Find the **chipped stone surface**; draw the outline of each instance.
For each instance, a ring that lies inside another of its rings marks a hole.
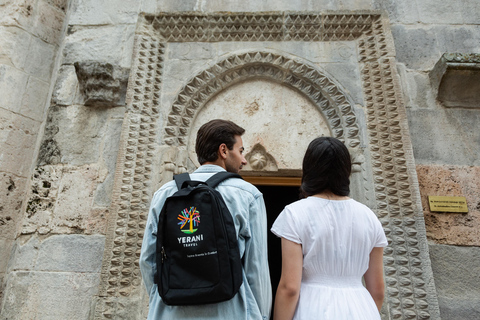
[[[89,221],[97,182],[99,178],[98,173],[98,168],[94,166],[73,167],[61,166],[45,166],[37,168],[33,178],[31,195],[28,200],[26,210],[26,216],[23,223],[22,234],[37,232],[41,234],[56,233],[63,234],[84,232],[93,221]],[[96,213],[92,215],[103,221],[103,216]]]
[[[13,240],[15,237],[15,233],[17,226],[21,220],[21,212],[23,201],[23,195],[25,191],[27,180],[26,178],[21,178],[13,174],[5,172],[0,172],[0,238],[7,240]],[[1,268],[8,262],[8,259],[0,259],[0,270],[5,270]]]
[[[435,243],[464,246],[480,246],[480,200],[478,196],[480,193],[480,167],[452,166],[430,165],[417,165],[417,170],[424,213],[427,233],[427,237]],[[468,214],[456,213],[432,213],[429,209],[427,196],[462,196],[466,197],[469,210]]]

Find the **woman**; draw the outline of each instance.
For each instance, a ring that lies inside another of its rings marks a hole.
[[[388,243],[382,227],[376,215],[364,205],[348,197],[351,169],[351,160],[347,147],[337,139],[329,137],[323,137],[313,140],[309,145],[303,160],[303,171],[301,191],[305,198],[286,206],[273,225],[271,231],[282,239],[282,272],[276,295],[274,310],[274,320],[293,319],[371,320],[380,319],[379,311],[382,305],[384,296],[383,263],[383,249]],[[362,276],[364,277],[366,288],[362,285]]]

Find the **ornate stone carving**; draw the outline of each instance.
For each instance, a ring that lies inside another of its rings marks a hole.
[[[272,172],[279,171],[275,160],[273,156],[267,152],[265,148],[259,143],[258,143],[253,146],[252,150],[245,156],[248,165],[244,167],[244,170],[252,169],[256,171],[267,171]]]
[[[394,52],[382,16],[376,12],[327,14],[299,13],[188,13],[182,12],[140,17],[137,31],[136,48],[129,89],[122,144],[120,152],[112,210],[114,214],[109,226],[102,270],[100,297],[96,310],[95,319],[113,318],[124,319],[129,301],[129,294],[140,286],[138,258],[150,194],[154,193],[150,184],[152,159],[154,155],[155,124],[158,117],[164,42],[273,41],[357,41],[365,100],[366,132],[369,138],[368,154],[371,158],[377,213],[386,231],[390,246],[386,248],[384,262],[387,287],[386,314],[381,315],[386,319],[439,319],[438,306],[426,248],[426,238],[415,178],[415,171],[404,106],[400,94],[394,61]],[[313,101],[323,113],[334,136],[343,140],[354,153],[360,148],[360,131],[353,107],[336,84],[313,66],[303,60],[264,50],[233,54],[196,75],[186,83],[173,104],[164,129],[164,150],[176,150],[185,153],[186,140],[195,115],[213,95],[237,82],[256,77],[266,78],[295,88]],[[162,174],[165,178],[186,168],[186,156],[169,151],[163,159]],[[256,158],[258,167],[263,166],[265,153]]]
[[[125,97],[128,75],[128,70],[113,65],[109,63],[104,63],[96,61],[83,61],[74,63],[80,87],[80,89],[84,96],[85,102],[84,101],[85,106],[105,106],[109,107],[116,106],[125,105]]]
[[[333,135],[343,141],[351,148],[355,148],[360,144],[359,135],[359,129],[353,109],[346,96],[334,82],[309,63],[267,51],[254,51],[233,55],[218,62],[212,67],[203,71],[188,81],[178,95],[168,116],[164,142],[168,145],[186,146],[191,124],[196,114],[210,98],[220,91],[239,82],[254,78],[266,78],[289,86],[301,92],[315,103],[325,116]]]
[[[480,101],[480,54],[476,53],[444,53],[429,74],[432,87],[437,94],[437,99],[442,102],[445,107],[453,107],[478,108]]]
[[[115,178],[115,184],[112,202],[112,211],[116,213],[109,221],[102,268],[100,290],[95,312],[95,319],[128,318],[128,308],[131,292],[140,287],[141,281],[138,262],[150,201],[152,177],[151,173],[156,146],[155,142],[157,134],[156,121],[158,114],[158,91],[161,81],[162,65],[164,50],[164,44],[154,38],[143,36],[137,36],[134,66],[134,73],[132,77],[132,82],[127,93],[128,103],[125,115]]]

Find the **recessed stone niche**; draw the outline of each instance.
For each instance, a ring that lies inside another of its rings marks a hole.
[[[173,174],[193,170],[196,166],[192,143],[197,128],[206,120],[218,115],[241,123],[247,131],[246,141],[251,151],[260,151],[259,163],[249,169],[251,174],[259,174],[267,164],[275,162],[278,170],[297,174],[304,148],[313,137],[324,134],[340,138],[351,151],[355,163],[352,181],[355,197],[374,209],[383,225],[389,241],[384,257],[386,296],[382,319],[440,319],[428,252],[422,208],[405,110],[396,69],[395,57],[388,18],[377,11],[324,13],[299,12],[237,13],[161,13],[155,16],[141,16],[136,29],[134,54],[126,101],[127,109],[125,115],[107,231],[99,295],[95,303],[95,319],[138,319],[145,313],[147,300],[139,272],[138,259],[151,196],[158,187],[172,179]]]

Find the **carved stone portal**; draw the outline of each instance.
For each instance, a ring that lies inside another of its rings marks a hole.
[[[127,106],[117,167],[115,185],[103,262],[99,297],[96,303],[95,319],[138,319],[145,310],[145,299],[138,266],[138,259],[151,195],[160,184],[171,179],[174,173],[186,171],[189,166],[188,143],[199,111],[216,95],[235,84],[257,79],[264,79],[292,89],[308,98],[324,119],[331,135],[343,140],[352,152],[355,164],[353,181],[359,200],[373,207],[384,227],[390,244],[385,250],[384,260],[387,297],[382,315],[383,319],[439,319],[438,305],[431,270],[422,211],[406,117],[395,66],[395,57],[387,18],[376,12],[315,14],[317,13],[170,13],[141,17],[137,28],[133,65],[127,92]],[[303,56],[311,54],[312,50],[288,54],[292,44],[328,49],[326,45],[339,44],[338,56],[353,55],[352,85],[348,92],[320,65]],[[192,68],[184,78],[175,80],[176,75],[162,76],[174,62],[166,52],[187,43],[199,46],[214,46],[219,54],[204,54],[198,49],[192,59],[203,59],[199,65],[185,59],[182,64],[192,63]],[[274,160],[258,145],[251,150],[252,171],[262,170]],[[360,92],[355,100],[351,96],[356,87]],[[353,76],[358,71],[358,82]],[[175,87],[175,81],[182,85]]]

